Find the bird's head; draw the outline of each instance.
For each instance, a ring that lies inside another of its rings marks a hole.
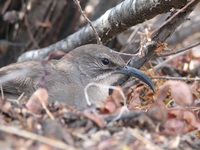
[[[78,64],[76,65],[81,74],[81,75],[85,76],[86,83],[88,78],[90,82],[94,82],[107,85],[120,85],[124,83],[128,78],[128,77],[133,76],[141,80],[147,84],[154,92],[155,88],[153,83],[152,82],[145,74],[138,70],[134,68],[127,66],[126,64],[120,56],[112,51],[112,50],[104,46],[95,44],[91,44],[83,46],[82,46],[75,49],[71,52],[68,54],[73,58],[72,62]]]

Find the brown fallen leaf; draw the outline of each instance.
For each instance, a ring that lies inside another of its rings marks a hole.
[[[193,98],[192,93],[189,87],[186,83],[179,81],[168,81],[161,86],[159,91],[158,93],[157,100],[159,100],[163,101],[169,91],[169,88],[171,88],[171,94],[173,98],[175,103],[181,106],[191,106],[193,103]]]
[[[101,109],[101,113],[107,114],[111,114],[115,112],[117,108],[117,106],[113,100],[111,99],[109,100],[107,100],[104,104],[104,105]]]
[[[40,113],[40,112],[43,107],[42,106],[42,102],[45,105],[47,105],[48,101],[48,93],[46,89],[44,88],[40,88],[36,90],[29,99],[27,103],[26,102],[26,106],[29,111],[33,113]]]
[[[196,81],[192,83],[190,87],[191,93],[192,91],[193,99],[194,103],[197,103],[195,105],[199,106],[198,102],[199,104],[198,100],[200,96],[200,83],[197,81]]]
[[[167,119],[164,125],[162,125],[161,132],[162,133],[169,136],[180,134],[184,133],[183,132],[184,126],[185,126],[185,122],[180,120],[174,119],[176,118],[170,118],[172,119]]]
[[[171,92],[172,96],[174,99],[174,100],[176,103],[177,104],[181,106],[191,106],[193,104],[193,100],[192,93],[188,85],[184,82],[176,81],[171,82],[173,81],[170,82],[171,86]]]
[[[167,110],[165,104],[161,101],[155,101],[155,103],[151,105],[151,107],[149,108],[147,112],[148,116],[150,116],[154,121],[164,123],[167,119]]]
[[[109,96],[96,107],[101,110],[99,111],[103,114],[110,114],[114,113],[119,109],[117,108],[121,108],[121,104],[123,103],[122,99],[122,95],[120,94],[118,90],[113,90],[112,94]]]
[[[85,111],[83,112],[84,116],[85,116],[90,119],[94,122],[100,127],[101,127],[101,128],[105,126],[105,121],[100,115],[96,114],[94,114],[88,111]]]
[[[195,113],[188,109],[182,108],[171,108],[173,109],[168,109],[168,118],[166,122],[162,126],[163,130],[162,132],[168,135],[184,134],[185,133],[195,130],[195,129],[200,130],[200,120],[196,117]]]

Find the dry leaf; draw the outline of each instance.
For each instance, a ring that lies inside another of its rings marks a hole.
[[[104,104],[104,106],[101,110],[101,112],[104,112],[105,114],[105,112],[109,114],[114,113],[116,111],[117,107],[114,101],[111,99],[112,100],[107,100]]]
[[[191,106],[193,103],[193,99],[192,94],[189,87],[186,83],[182,82],[174,81],[170,81],[169,83],[171,86],[171,90],[172,98],[173,96],[175,103],[176,101],[176,104],[183,106]]]
[[[199,104],[198,99],[200,96],[200,83],[197,81],[195,81],[195,83],[194,81],[190,87],[190,89],[193,95],[193,99],[194,103],[197,103],[195,106],[197,105],[198,107],[198,102]]]
[[[149,116],[155,121],[161,122],[165,122],[167,118],[167,110],[165,104],[161,101],[155,101],[155,102],[149,109],[147,113],[148,115]]]
[[[97,107],[100,109],[101,113],[106,114],[108,114],[116,112],[117,109],[121,107],[121,103],[123,102],[122,100],[122,96],[119,92],[118,90],[113,90],[112,94],[106,98],[103,102],[100,103],[102,104]]]
[[[164,125],[162,125],[162,131],[161,129],[162,133],[163,133],[167,135],[176,135],[182,133],[183,133],[184,125],[185,127],[185,122],[180,120],[174,119],[176,118],[170,118],[172,119],[167,119]]]
[[[160,91],[158,93],[157,100],[159,100],[163,101],[165,97],[166,97],[170,87],[171,89],[171,94],[174,99],[175,103],[181,106],[191,106],[193,103],[193,99],[191,91],[189,87],[186,83],[179,81],[167,81],[162,87],[161,85]]]
[[[42,107],[42,103],[46,105],[47,105],[48,101],[48,93],[46,89],[44,88],[40,88],[36,90],[29,99],[27,103],[26,104],[27,109],[33,113],[39,113],[41,111]]]
[[[103,127],[105,126],[105,122],[103,118],[99,115],[98,114],[94,114],[88,111],[85,111],[83,112],[84,116],[85,116],[95,122],[98,126],[102,128]]]
[[[173,135],[186,133],[192,131],[196,129],[200,130],[200,123],[199,119],[195,116],[195,113],[189,110],[181,108],[173,108],[168,110],[168,117],[169,117],[165,123],[162,127],[163,127],[163,133],[167,134],[168,135]]]

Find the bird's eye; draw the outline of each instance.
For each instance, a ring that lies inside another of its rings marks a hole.
[[[104,65],[109,65],[110,63],[109,59],[105,58],[101,58],[103,59],[101,60]]]

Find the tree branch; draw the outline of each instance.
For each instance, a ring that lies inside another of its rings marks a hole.
[[[159,14],[168,12],[172,8],[180,8],[187,4],[187,0],[171,0],[167,1],[159,0],[139,0],[141,1],[133,0],[126,0],[115,7],[105,12],[102,16],[92,23],[96,29],[99,36],[104,44],[110,40],[117,35],[130,27],[143,22],[154,17]],[[18,61],[34,60],[41,59],[45,57],[51,52],[57,50],[62,50],[68,52],[76,47],[82,45],[96,42],[95,36],[91,27],[87,25],[78,31],[64,39],[54,44],[44,48],[33,51],[30,51],[25,53],[19,57]]]
[[[139,69],[140,68],[153,57],[156,55],[156,50],[160,47],[160,43],[164,42],[179,26],[179,25],[185,21],[188,16],[193,10],[195,6],[199,3],[199,0],[191,0],[190,2],[178,11],[177,12],[172,14],[173,15],[157,29],[152,32],[151,41],[146,43],[145,47],[144,51],[144,55],[140,57],[133,57],[129,60],[128,65]]]

